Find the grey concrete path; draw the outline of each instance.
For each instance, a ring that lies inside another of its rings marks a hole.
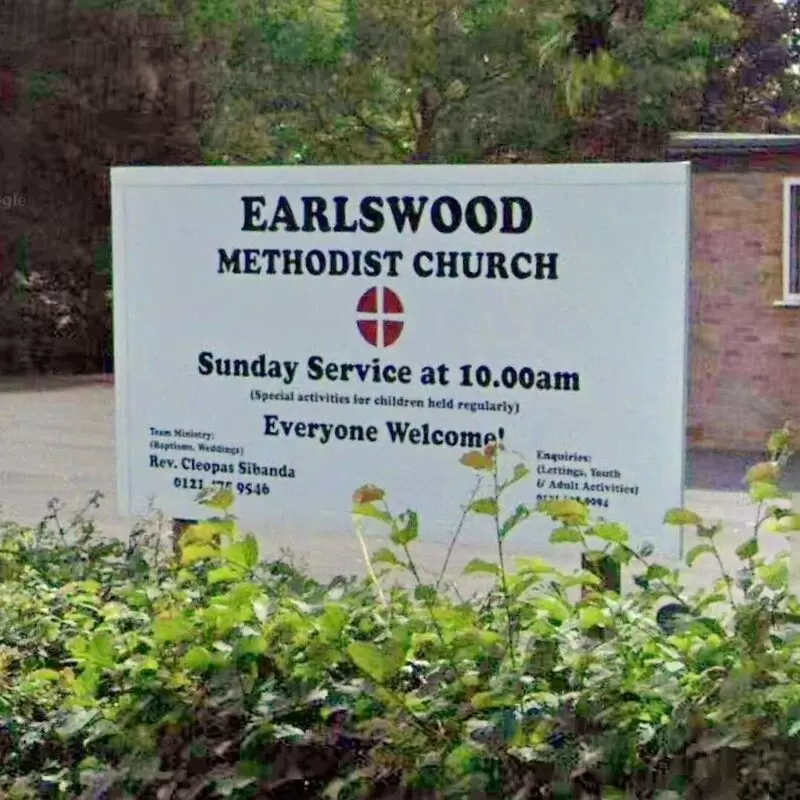
[[[115,536],[126,536],[134,521],[119,519],[115,513],[114,480],[114,389],[99,378],[50,379],[0,381],[0,517],[30,525],[44,517],[48,500],[55,497],[67,504],[69,509],[78,510],[94,490],[102,491],[106,498],[95,517],[104,531]],[[689,457],[687,505],[711,519],[723,521],[728,528],[724,538],[726,559],[734,564],[734,548],[748,536],[756,513],[739,490],[745,467],[759,458],[758,454],[725,455],[693,452]],[[364,572],[363,560],[355,537],[346,539],[312,536],[303,541],[274,531],[260,533],[263,554],[278,556],[282,549],[290,549],[296,558],[321,578]],[[450,575],[464,589],[483,588],[480,583],[457,578],[464,564],[473,557],[492,558],[491,548],[474,545],[457,547]],[[420,562],[435,570],[444,560],[446,546],[419,541]],[[558,548],[548,552],[523,554],[543,556],[562,566],[571,566],[577,558],[568,551]],[[689,583],[696,586],[717,577],[710,563],[702,569],[693,571]],[[765,546],[774,553],[787,548],[786,538],[771,536]],[[792,490],[800,491],[800,471],[796,467],[787,477]],[[508,548],[511,556],[524,553],[510,542]]]

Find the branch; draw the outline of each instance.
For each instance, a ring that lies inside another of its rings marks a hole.
[[[464,93],[456,102],[463,102],[467,100],[475,100],[491,92],[495,89],[497,84],[509,79],[513,73],[515,65],[507,65],[507,66],[481,78],[473,83],[467,84]],[[445,98],[440,107],[440,109],[453,101],[447,98]]]
[[[426,19],[420,21],[422,29],[424,29],[437,22],[445,16],[453,12],[458,6],[456,2],[438,11]]]
[[[342,99],[329,90],[327,96],[335,112],[343,116],[350,116],[365,129],[389,144],[395,153],[395,154],[404,158],[407,156],[407,151],[397,137],[386,131],[379,129],[373,124],[354,106],[349,103],[342,102]],[[318,113],[321,113],[319,109],[319,105],[317,104]]]
[[[371,123],[357,110],[353,109],[350,114],[360,125],[375,135],[387,142],[397,154],[405,157],[408,151],[403,146],[401,141],[395,136],[378,128]]]
[[[407,109],[412,128],[416,137],[419,131],[419,125],[416,118],[416,111],[413,104],[409,104]]]

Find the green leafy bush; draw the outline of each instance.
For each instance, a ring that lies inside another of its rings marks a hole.
[[[521,459],[495,446],[461,457],[479,483],[465,513],[481,515],[496,534],[497,558],[471,561],[465,572],[491,576],[492,591],[465,601],[438,580],[425,581],[413,555],[419,520],[413,510],[394,515],[379,487],[364,486],[353,494],[353,518],[378,520],[387,527],[387,545],[368,557],[369,579],[313,580],[287,561],[263,562],[255,537],[238,530],[226,492],[205,498],[211,518],[185,531],[176,554],[164,549],[159,538],[138,530],[128,542],[104,541],[84,515],[64,528],[56,506],[37,530],[5,524],[0,535],[0,796],[10,798],[340,798],[727,797],[800,797],[800,747],[800,602],[790,588],[788,556],[766,559],[760,552],[761,536],[800,531],[800,518],[778,485],[792,437],[784,430],[770,440],[768,460],[750,469],[745,481],[758,513],[753,535],[739,550],[740,572],[729,575],[716,544],[725,532],[683,508],[667,512],[667,523],[695,527],[700,543],[686,555],[690,568],[716,562],[721,577],[703,591],[686,592],[679,571],[651,562],[652,547],[634,549],[623,526],[591,516],[586,506],[567,500],[506,509],[506,490],[529,474]],[[638,570],[634,587],[622,595],[604,589],[594,570],[563,571],[534,556],[508,563],[505,540],[536,513],[557,522],[551,541],[582,545],[587,565],[599,559]],[[398,569],[411,577],[411,590],[390,580]]]

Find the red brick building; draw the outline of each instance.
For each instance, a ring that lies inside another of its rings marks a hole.
[[[693,163],[693,180],[689,416],[689,446],[722,450],[762,450],[767,434],[789,420],[800,422],[800,135],[677,134],[671,138],[670,160],[687,160]]]

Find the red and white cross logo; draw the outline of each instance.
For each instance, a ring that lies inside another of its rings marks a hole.
[[[358,330],[366,342],[375,347],[382,348],[388,347],[396,343],[402,332],[404,325],[403,317],[404,307],[398,295],[392,290],[386,287],[372,287],[363,294],[358,301],[357,310],[359,317],[357,321]]]

